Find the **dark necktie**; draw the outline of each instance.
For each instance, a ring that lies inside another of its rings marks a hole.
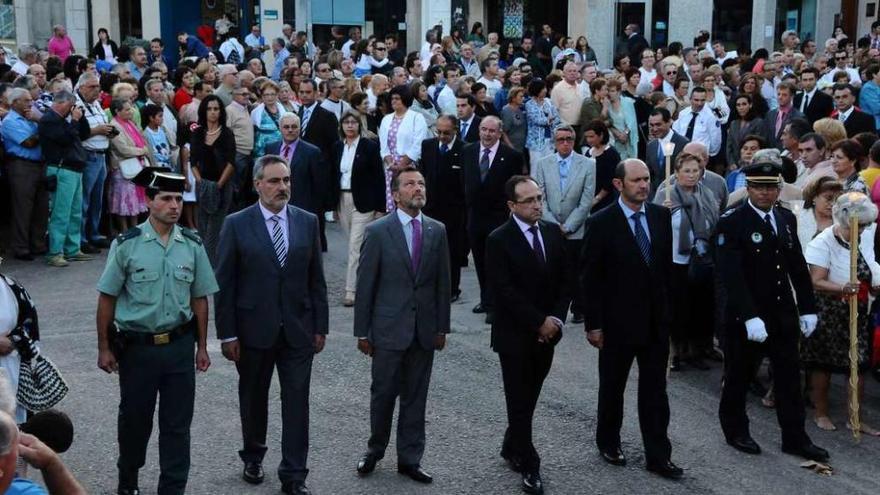
[[[805,93],[804,96],[803,106],[801,111],[803,112],[801,113],[805,112],[809,104],[809,95]]]
[[[634,228],[635,238],[642,256],[647,265],[651,263],[651,242],[640,221],[641,216],[645,213],[641,212],[637,212],[631,216],[634,223]]]
[[[490,165],[489,154],[491,150],[488,148],[483,149],[483,154],[479,164],[480,172],[481,182],[484,181],[489,171]]]
[[[771,233],[775,236],[776,232],[771,221],[771,217],[769,213],[766,213],[764,217],[764,221]]]
[[[542,264],[546,263],[546,259],[545,254],[538,235],[538,225],[533,225],[528,229],[532,236],[532,248],[539,262]]]
[[[445,143],[441,143],[440,149],[441,155],[444,155],[448,152],[449,148],[447,144]]]
[[[685,136],[686,136],[688,140],[692,140],[695,127],[696,120],[697,118],[697,114],[692,112],[691,115],[691,120],[687,128]]]

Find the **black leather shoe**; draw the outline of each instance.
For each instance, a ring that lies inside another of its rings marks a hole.
[[[509,468],[513,471],[519,473],[523,471],[523,465],[521,460],[518,456],[502,451],[501,456],[507,463]]]
[[[830,455],[827,450],[817,446],[811,442],[807,441],[805,444],[798,446],[791,446],[783,445],[781,450],[785,453],[802,457],[809,460],[813,460],[821,462],[826,462],[830,459]]]
[[[543,483],[540,475],[536,470],[535,472],[523,473],[522,480],[522,490],[527,493],[532,494],[539,495],[544,493]]]
[[[619,447],[611,450],[600,450],[600,454],[603,460],[610,464],[620,466],[626,465],[626,459],[624,455]]]
[[[284,494],[305,495],[310,495],[311,493],[304,481],[292,481],[294,482],[286,483],[282,484],[282,491]]]
[[[651,463],[647,464],[647,470],[668,479],[679,479],[683,477],[683,470],[670,461],[668,460],[660,463]]]
[[[460,298],[460,291],[457,291],[451,295],[451,297],[450,302],[453,303],[459,300]]]
[[[97,254],[101,252],[98,248],[88,243],[81,243],[80,248],[81,251],[86,254]]]
[[[488,312],[486,313],[485,322],[486,324],[490,324],[491,325],[494,321],[494,313],[492,312]]]
[[[571,322],[575,324],[579,324],[583,323],[585,319],[584,314],[576,312],[573,315]]]
[[[105,249],[110,247],[110,240],[104,237],[100,237],[102,238],[97,238],[89,241],[90,244],[98,248],[102,248]]]
[[[678,357],[673,357],[670,366],[670,371],[677,372],[682,371],[682,367],[680,358]]]
[[[16,260],[25,261],[33,261],[35,258],[32,254],[28,253],[21,253],[19,254],[15,254],[14,257]]]
[[[375,469],[377,463],[379,459],[374,455],[368,453],[364,455],[357,465],[357,472],[361,475],[366,475],[372,473]]]
[[[248,483],[253,484],[259,484],[263,482],[264,478],[264,473],[260,462],[251,461],[245,462],[242,475],[242,479]]]
[[[486,313],[486,310],[482,303],[478,303],[477,305],[473,307],[472,312],[477,314]]]
[[[118,495],[139,495],[140,493],[138,488],[119,488],[117,492]]]
[[[761,453],[761,447],[748,435],[744,435],[727,439],[727,443],[737,450],[748,454],[757,455]]]
[[[432,483],[433,479],[431,475],[426,472],[418,465],[402,465],[398,464],[398,473],[408,476],[411,479],[420,483],[427,484]]]

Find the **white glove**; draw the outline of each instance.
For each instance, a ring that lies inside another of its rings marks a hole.
[[[817,315],[813,314],[808,314],[800,316],[800,323],[801,331],[804,336],[805,337],[809,338],[811,334],[815,331],[817,324]]]
[[[745,325],[748,337],[748,340],[756,342],[764,342],[768,336],[764,322],[760,318],[756,317],[746,321]]]

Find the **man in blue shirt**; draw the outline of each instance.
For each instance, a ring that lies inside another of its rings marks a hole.
[[[21,88],[11,89],[7,96],[11,109],[3,120],[2,135],[6,155],[13,217],[13,228],[11,246],[15,259],[30,261],[37,255],[45,253],[48,249],[45,238],[48,222],[48,194],[46,178],[46,167],[42,160],[42,152],[39,144],[37,123],[31,120],[31,115],[33,100],[28,90]]]
[[[275,38],[272,43],[272,49],[274,56],[274,67],[271,74],[271,78],[276,81],[280,80],[282,71],[285,66],[287,59],[290,55],[289,51],[286,48],[286,44],[283,38]]]
[[[209,50],[197,37],[188,35],[186,32],[182,31],[178,33],[177,39],[179,43],[185,47],[184,57],[194,56],[200,58],[207,58],[210,52]]]

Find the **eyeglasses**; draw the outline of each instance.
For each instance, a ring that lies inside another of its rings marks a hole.
[[[298,129],[299,127],[298,125],[294,125],[290,124],[291,125],[282,125],[281,127],[282,129],[291,130]]]
[[[384,51],[387,49],[384,47],[375,47],[374,49],[378,51]]]
[[[542,203],[543,199],[543,195],[539,195],[534,197],[525,199],[524,200],[514,201],[515,204],[523,204],[527,205],[538,204]]]
[[[574,138],[570,136],[565,136],[567,137],[559,137],[554,140],[557,142],[573,142],[574,140]]]
[[[677,71],[669,71],[664,74],[668,75],[676,75],[677,73]]]
[[[330,70],[330,68],[320,68],[319,67],[318,72],[329,72]]]
[[[835,57],[835,60],[845,60],[848,58],[846,57]]]

